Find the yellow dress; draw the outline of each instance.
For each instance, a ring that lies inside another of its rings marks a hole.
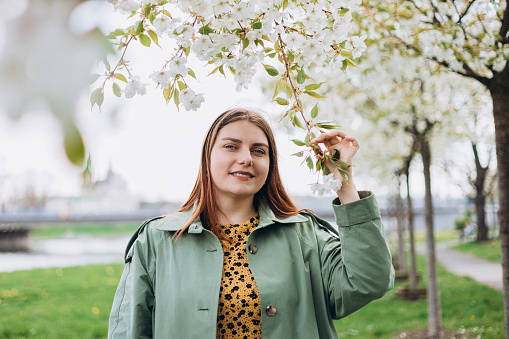
[[[261,321],[261,309],[259,292],[251,271],[249,267],[246,249],[246,244],[248,236],[259,224],[259,215],[256,216],[240,224],[221,225],[222,231],[234,241],[232,243],[225,240],[221,241],[224,255],[223,264],[223,271],[219,299],[216,337],[221,339],[234,338],[244,338],[248,339],[257,338],[262,338]]]

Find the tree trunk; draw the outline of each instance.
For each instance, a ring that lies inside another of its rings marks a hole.
[[[475,192],[475,199],[477,223],[477,236],[476,240],[479,242],[488,241],[488,228],[486,223],[485,204],[485,188],[486,176],[488,169],[489,164],[485,167],[482,166],[478,155],[477,146],[475,143],[472,143],[472,147],[474,154],[475,163],[476,169]]]
[[[397,224],[398,246],[398,267],[400,274],[406,274],[406,267],[404,245],[404,227],[403,223],[404,223],[402,200],[401,195],[401,176],[399,175],[397,176],[398,182],[398,191],[396,194],[396,216]]]
[[[494,77],[489,89],[493,100],[493,110],[495,125],[496,146],[498,174],[499,208],[500,236],[502,260],[503,282],[503,293],[505,320],[506,338],[509,339],[509,70],[506,66],[505,72],[499,73],[500,77]]]
[[[440,338],[442,322],[440,300],[436,264],[436,256],[434,236],[433,214],[433,210],[431,190],[431,177],[430,173],[431,159],[431,150],[426,136],[421,136],[420,145],[420,151],[423,163],[423,170],[425,182],[425,209],[426,231],[427,253],[428,303],[428,338]]]
[[[414,232],[414,216],[412,198],[410,194],[410,185],[409,170],[409,166],[408,166],[405,173],[406,177],[407,202],[407,209],[408,227],[410,247],[410,288],[414,291],[417,287],[418,282],[417,279],[417,275],[415,247]]]

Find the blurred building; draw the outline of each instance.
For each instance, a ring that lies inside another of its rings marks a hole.
[[[45,207],[45,211],[51,213],[56,213],[62,216],[76,214],[93,214],[130,213],[136,210],[140,207],[140,200],[129,192],[126,181],[119,175],[113,172],[111,166],[104,180],[94,181],[92,179],[91,161],[89,156],[85,169],[82,173],[82,194],[77,197],[54,197],[48,198]]]

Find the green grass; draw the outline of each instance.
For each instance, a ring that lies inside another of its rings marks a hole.
[[[0,274],[0,338],[105,338],[107,333],[108,318],[115,290],[123,268],[123,264],[116,264],[54,269],[41,269]],[[464,327],[465,331],[481,334],[481,338],[504,338],[502,293],[477,283],[470,278],[460,277],[447,273],[441,266],[438,270],[441,296],[444,327],[454,332]],[[408,302],[396,299],[394,289],[381,299],[373,302],[357,312],[345,318],[335,322],[340,338],[392,338],[404,331],[423,329],[427,327],[427,310],[426,301]],[[419,257],[419,271],[424,276],[424,257]]]
[[[107,336],[108,319],[112,301],[119,279],[123,264],[50,269],[41,269],[0,274],[0,338],[103,338]]]
[[[478,283],[467,277],[459,277],[447,272],[443,267],[439,266],[438,269],[443,321],[443,327],[453,332],[457,332],[462,329],[467,333],[474,333],[482,338],[500,338],[505,337],[504,326],[502,293]],[[397,299],[395,295],[395,289],[403,284],[398,284],[395,288],[380,300],[375,301],[351,315],[335,322],[336,327],[340,338],[393,338],[404,332],[427,329],[427,306],[426,299],[414,302],[408,302]],[[425,261],[423,256],[418,256],[419,271],[425,281]]]
[[[497,263],[501,263],[501,250],[500,241],[498,238],[494,238],[489,241],[484,243],[478,243],[474,241],[470,241],[465,243],[456,245],[451,248],[481,258]]]
[[[454,240],[457,240],[459,235],[458,231],[450,229],[436,231],[434,231],[435,242],[442,242]],[[425,243],[426,241],[426,231],[424,230],[419,230],[421,231],[416,231],[414,234],[414,238],[416,243]],[[408,232],[406,232],[407,240],[408,238]]]
[[[30,237],[35,240],[40,239],[61,237],[70,234],[87,234],[93,236],[108,236],[130,234],[132,234],[142,223],[126,222],[120,223],[94,223],[86,224],[70,223],[43,225],[39,228],[36,228],[30,231]]]

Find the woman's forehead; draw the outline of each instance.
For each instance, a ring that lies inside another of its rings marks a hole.
[[[222,128],[219,132],[217,136],[217,140],[228,139],[235,139],[242,142],[262,142],[268,145],[268,139],[263,130],[259,127],[253,123],[245,120],[240,120],[228,124]]]

